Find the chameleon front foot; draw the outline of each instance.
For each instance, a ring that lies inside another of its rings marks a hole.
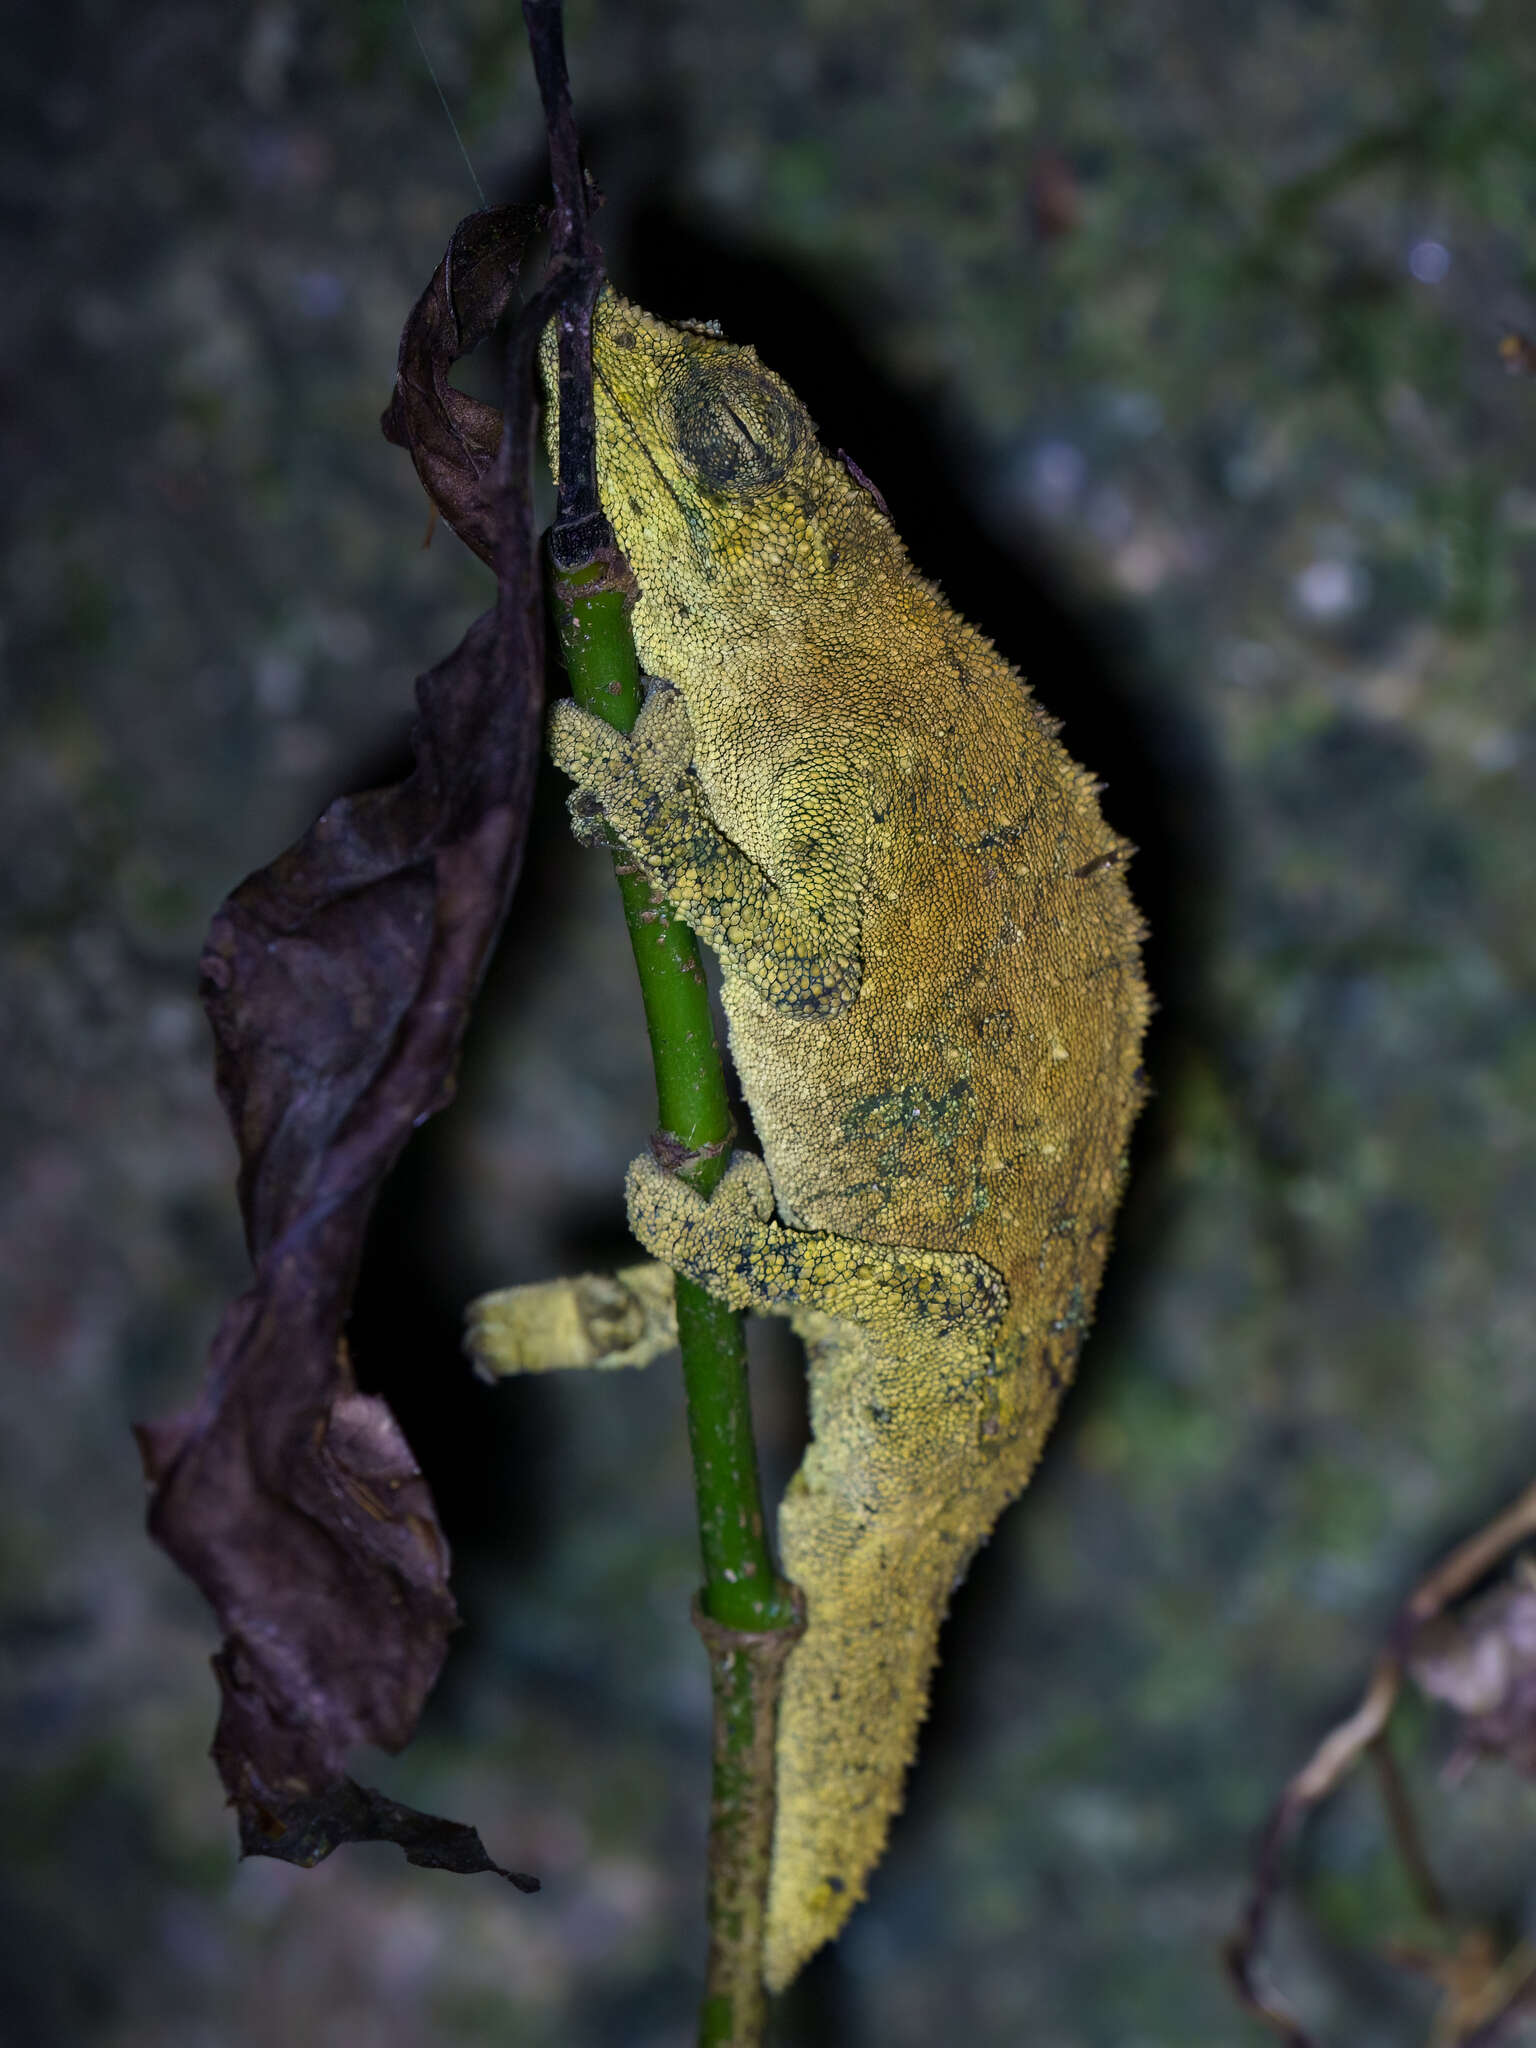
[[[658,895],[769,1002],[795,1016],[820,1018],[838,1014],[856,998],[861,981],[857,912],[850,913],[840,884],[802,895],[787,894],[717,826],[698,775],[693,772],[694,734],[682,695],[667,685],[654,686],[629,738],[566,699],[551,708],[548,744],[553,761],[578,785],[569,803],[576,837],[586,844],[604,843],[610,831],[634,857]],[[809,815],[801,824],[808,845],[822,828]]]

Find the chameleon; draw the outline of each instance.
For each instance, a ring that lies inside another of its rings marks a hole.
[[[1071,759],[1019,673],[914,570],[879,495],[850,461],[825,452],[805,409],[782,380],[708,323],[665,324],[604,288],[593,339],[600,496],[638,586],[631,622],[648,694],[629,738],[564,699],[550,715],[549,752],[569,778],[579,838],[621,842],[663,903],[718,955],[730,1047],[762,1153],[740,1152],[707,1200],[646,1154],[628,1170],[628,1220],[652,1265],[486,1297],[472,1309],[471,1348],[491,1370],[643,1362],[675,1340],[667,1293],[675,1270],[739,1309],[787,1317],[806,1344],[812,1441],[778,1513],[781,1568],[803,1593],[808,1624],[786,1665],[776,1749],[777,1804],[763,1962],[768,1988],[781,1990],[860,1902],[903,1797],[946,1608],[974,1553],[1032,1474],[1084,1339],[1125,1176],[1127,1139],[1144,1093],[1140,1049],[1149,1006],[1139,958],[1143,929],[1125,880],[1130,848],[1104,822],[1094,779]],[[551,447],[557,393],[546,348]]]

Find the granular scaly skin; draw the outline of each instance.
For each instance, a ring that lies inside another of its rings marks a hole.
[[[564,701],[550,723],[553,759],[577,784],[577,812],[601,811],[667,902],[720,956],[731,1047],[764,1154],[738,1160],[709,1202],[644,1157],[630,1170],[630,1223],[647,1250],[737,1306],[789,1316],[808,1341],[814,1441],[780,1511],[781,1563],[806,1597],[809,1627],[786,1668],[765,1977],[782,1988],[860,1900],[902,1795],[949,1595],[1001,1511],[1027,1482],[1076,1360],[1100,1277],[1141,1087],[1138,1055],[1148,1007],[1138,962],[1139,921],[1123,878],[1128,849],[1102,821],[1092,779],[1069,758],[1016,672],[915,573],[874,495],[820,448],[804,408],[748,349],[664,324],[605,293],[595,327],[600,493],[639,584],[634,639],[654,686],[630,739]]]

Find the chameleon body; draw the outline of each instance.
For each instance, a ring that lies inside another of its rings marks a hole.
[[[1141,1087],[1139,1055],[1148,1006],[1137,954],[1141,928],[1122,873],[1129,850],[1104,824],[1091,778],[1069,758],[1017,673],[913,569],[877,495],[818,443],[810,418],[782,381],[709,330],[672,328],[605,292],[594,335],[600,495],[639,585],[632,622],[641,665],[656,681],[629,739],[565,700],[551,716],[553,760],[575,781],[578,827],[605,820],[674,911],[719,955],[731,1048],[763,1152],[740,1156],[707,1202],[646,1156],[628,1177],[630,1224],[650,1254],[740,1308],[789,1316],[807,1342],[813,1441],[779,1513],[782,1568],[804,1593],[809,1626],[788,1662],[779,1716],[777,1814],[764,1969],[770,1987],[783,1987],[860,1900],[903,1793],[947,1602],[975,1550],[1030,1476],[1077,1357],[1102,1269]]]

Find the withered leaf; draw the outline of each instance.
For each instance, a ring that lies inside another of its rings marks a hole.
[[[397,1845],[411,1864],[463,1874],[497,1873],[525,1894],[540,1891],[539,1879],[501,1866],[488,1856],[478,1832],[470,1826],[421,1813],[342,1776],[318,1799],[289,1803],[279,1815],[251,1801],[241,1812],[242,1854],[266,1854],[310,1868],[348,1841],[379,1840]]]
[[[1536,1573],[1528,1565],[1518,1568],[1509,1579],[1457,1613],[1438,1616],[1415,1633],[1407,1659],[1409,1671],[1423,1692],[1450,1705],[1461,1715],[1460,1750],[1466,1761],[1479,1754],[1502,1756],[1525,1775],[1536,1775]]]
[[[397,1841],[411,1861],[456,1870],[495,1869],[472,1830],[404,1808],[347,1780],[341,1766],[358,1741],[397,1751],[410,1738],[456,1622],[446,1547],[429,1490],[387,1405],[358,1391],[341,1334],[377,1189],[416,1125],[449,1102],[467,1013],[507,907],[521,858],[536,763],[543,665],[542,618],[527,477],[534,418],[533,350],[558,286],[548,283],[519,317],[509,353],[507,446],[500,464],[466,468],[439,442],[416,457],[474,477],[474,524],[498,565],[499,601],[419,684],[414,770],[402,784],[337,801],[291,849],[240,885],[215,916],[202,960],[204,1003],[215,1035],[217,1084],[239,1144],[241,1202],[255,1278],[219,1324],[199,1401],[186,1413],[140,1429],[153,1534],[210,1599],[226,1637],[214,1664],[223,1699],[212,1754],[239,1820],[242,1850],[310,1863],[349,1838]],[[422,305],[439,311],[401,356],[438,396],[466,334],[486,331],[509,299],[524,228],[503,213],[465,222]],[[439,417],[403,401],[402,433]]]
[[[380,423],[387,439],[409,450],[427,494],[460,538],[488,563],[495,560],[497,537],[491,483],[502,430],[501,411],[469,396],[449,382],[451,366],[493,330],[513,299],[517,269],[526,242],[545,217],[540,209],[505,205],[468,216],[455,231],[448,252],[406,321],[400,347],[395,391]]]
[[[1301,1768],[1293,1773],[1265,1825],[1242,1918],[1223,1949],[1228,1972],[1242,2006],[1295,2048],[1312,2048],[1311,2039],[1258,1976],[1265,1933],[1281,1880],[1281,1856],[1308,1812],[1333,1793],[1363,1755],[1375,1758],[1399,1855],[1423,1909],[1433,1919],[1444,1921],[1446,1911],[1388,1742],[1388,1724],[1406,1672],[1429,1696],[1444,1700],[1462,1712],[1462,1758],[1481,1752],[1499,1752],[1525,1771],[1536,1773],[1536,1566],[1522,1559],[1509,1581],[1455,1615],[1449,1611],[1519,1546],[1536,1537],[1536,1481],[1439,1560],[1408,1596],[1372,1666],[1368,1685],[1351,1713],[1328,1730]],[[1430,1966],[1445,1984],[1449,2001],[1441,2017],[1465,2048],[1493,2048],[1507,2020],[1536,1999],[1536,1965],[1521,1948],[1492,1968],[1489,1951],[1475,1944],[1448,1967],[1438,1958]],[[1488,2009],[1484,1992],[1496,2008],[1470,2032],[1461,2031],[1461,2015],[1475,1993],[1478,2015]]]

